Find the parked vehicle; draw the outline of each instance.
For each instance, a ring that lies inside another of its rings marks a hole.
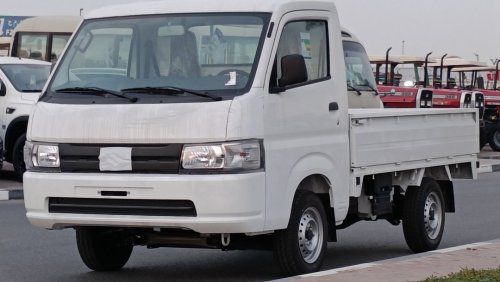
[[[259,0],[248,2],[221,0],[212,6],[198,0],[186,0],[173,5],[169,2],[141,3],[105,8],[88,14],[58,62],[44,93],[32,111],[24,154],[28,169],[24,176],[24,192],[27,217],[32,224],[49,229],[75,228],[78,249],[84,263],[91,269],[98,271],[118,270],[127,263],[134,246],[163,247],[202,247],[226,250],[245,249],[271,249],[285,274],[296,274],[320,270],[328,242],[336,240],[336,230],[363,220],[386,220],[395,225],[402,223],[406,241],[412,250],[420,252],[436,249],[442,239],[446,212],[454,212],[453,178],[476,178],[479,123],[477,109],[381,109],[375,90],[370,90],[374,82],[364,50],[351,34],[341,30],[335,6],[331,1]],[[364,87],[360,95],[346,87]],[[351,102],[360,109],[347,109]],[[368,101],[348,101],[357,97]],[[109,54],[101,51],[110,45]]]
[[[426,71],[430,53],[425,58],[410,56],[389,56],[390,49],[388,49],[386,56],[370,56],[370,62],[375,65],[375,78],[378,82],[378,87],[384,107],[389,108],[432,108],[433,94],[434,89],[429,86],[428,76],[425,72],[422,79],[420,75],[420,69]],[[398,76],[395,68],[401,65],[411,65],[414,72],[415,80],[409,85],[405,85]],[[385,67],[385,71],[381,68]]]
[[[36,59],[51,62],[55,62],[59,57],[69,39],[81,20],[79,16],[41,16],[26,19],[16,26],[13,32],[11,45],[10,56],[16,57]]]
[[[4,155],[5,161],[12,163],[14,168],[15,174],[21,179],[25,169],[23,157],[23,149],[26,136],[26,132],[28,121],[30,111],[40,95],[43,87],[49,76],[51,63],[34,60],[14,58],[10,57],[0,57],[0,109],[1,113],[0,117],[2,122],[1,137],[4,142]]]
[[[482,120],[485,110],[484,93],[478,90],[457,87],[456,80],[451,78],[452,71],[457,68],[484,66],[475,62],[468,61],[456,56],[449,56],[446,54],[439,59],[435,59],[428,57],[433,53],[428,53],[424,60],[423,58],[408,56],[389,56],[390,48],[386,52],[386,57],[376,56],[371,56],[371,63],[375,65],[375,72],[376,80],[380,81],[382,67],[385,67],[384,79],[382,83],[378,85],[378,89],[381,95],[381,99],[385,107],[392,108],[473,108],[477,108],[479,112],[479,118]],[[395,78],[397,72],[396,68],[403,64],[412,65],[415,73],[415,81],[409,85],[405,85],[401,86],[401,80]],[[486,127],[483,121],[480,128],[479,143],[481,149],[485,146],[490,138],[491,126]],[[443,74],[446,74],[446,80],[443,79]],[[431,68],[432,74],[428,73]]]
[[[458,88],[463,89],[468,89],[478,91],[484,95],[484,114],[483,119],[485,122],[484,134],[486,136],[483,141],[484,144],[488,143],[493,150],[500,151],[500,89],[497,88],[499,72],[499,62],[498,60],[495,66],[481,66],[458,68],[454,68],[453,71],[459,73],[459,81]],[[493,82],[491,88],[487,88],[484,82],[484,77],[478,75],[481,72],[489,72],[492,74]],[[470,73],[471,77],[470,84],[466,84],[464,78],[466,73]]]

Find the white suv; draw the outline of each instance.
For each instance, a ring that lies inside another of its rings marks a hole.
[[[51,64],[43,61],[8,57],[0,57],[0,105],[1,137],[4,142],[3,146],[5,161],[11,162],[18,177],[22,178],[25,168],[23,157],[23,149],[26,137],[26,132],[29,114],[32,107],[38,99],[50,73]]]

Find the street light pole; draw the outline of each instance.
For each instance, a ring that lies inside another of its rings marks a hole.
[[[80,8],[80,16],[82,16],[82,13],[84,9],[82,8]]]
[[[475,53],[474,54],[476,57],[477,62],[479,62],[479,54]]]
[[[405,40],[403,40],[402,43],[402,55],[406,54],[405,53]]]

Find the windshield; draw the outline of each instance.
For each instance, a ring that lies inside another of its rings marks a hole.
[[[223,14],[208,14],[147,16],[94,20],[84,22],[61,61],[48,88],[47,97],[68,99],[70,94],[75,94],[74,88],[86,88],[91,87],[126,93],[129,97],[136,97],[138,102],[156,102],[150,99],[169,103],[171,99],[176,100],[183,95],[169,95],[173,91],[143,91],[153,88],[174,88],[213,94],[227,98],[247,92],[251,85],[268,21],[269,14],[258,14],[227,13]],[[192,95],[185,95],[191,99],[203,99]],[[82,99],[82,95],[74,95],[70,98]],[[72,89],[69,94],[65,89]],[[92,97],[93,102],[99,102]],[[163,95],[172,97],[158,97]]]
[[[371,90],[376,89],[376,85],[369,59],[367,55],[365,50],[362,45],[356,42],[344,41],[343,43],[345,60],[346,68],[346,75],[347,85],[354,88],[361,90]]]
[[[5,74],[16,90],[20,92],[41,92],[47,80],[50,73],[50,65],[22,64],[9,64],[7,65],[0,65],[0,68]]]

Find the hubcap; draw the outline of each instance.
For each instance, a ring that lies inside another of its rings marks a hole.
[[[425,203],[424,216],[424,223],[427,234],[430,239],[436,239],[440,233],[442,222],[442,207],[438,197],[436,193],[432,192],[428,196]]]
[[[323,243],[323,225],[319,211],[313,207],[308,207],[303,213],[299,224],[298,235],[299,241],[298,241],[301,254],[304,260],[308,263],[314,263],[318,258],[320,254]]]

